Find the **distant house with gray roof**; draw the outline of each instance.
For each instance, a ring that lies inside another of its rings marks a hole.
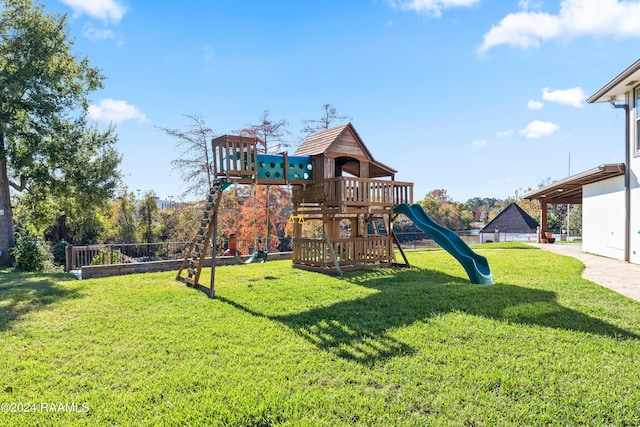
[[[498,240],[498,234],[503,237],[499,240],[512,240],[535,239],[539,223],[515,203],[511,203],[492,220],[480,230],[480,241],[483,243],[487,241],[494,241]]]

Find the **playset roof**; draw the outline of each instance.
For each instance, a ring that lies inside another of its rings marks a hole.
[[[296,150],[294,155],[303,155],[316,156],[320,155],[331,158],[346,157],[369,162],[370,177],[375,177],[392,176],[398,171],[380,162],[376,161],[368,149],[351,123],[342,125],[310,134]]]

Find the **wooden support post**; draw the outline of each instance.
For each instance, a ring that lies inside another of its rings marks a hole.
[[[65,272],[68,272],[73,269],[73,257],[72,253],[73,253],[71,244],[67,244],[65,248]]]
[[[286,151],[281,153],[283,157],[284,171],[284,183],[286,186],[289,182],[289,177],[288,179],[289,173],[289,172],[288,151],[287,153]]]
[[[405,263],[405,264],[400,266],[411,268],[411,266],[404,252],[398,239],[396,235],[392,229],[391,233],[394,243],[395,243],[399,250]]]
[[[544,233],[547,231],[547,221],[548,209],[547,202],[544,198],[540,200],[541,206],[541,217],[540,232],[538,238],[538,243],[542,243],[543,239],[546,240],[546,237]]]
[[[334,263],[334,265],[339,275],[342,276],[342,272],[332,243],[328,235],[325,230],[324,236],[326,244],[328,247],[330,254],[331,257]]]
[[[217,235],[217,209],[214,213],[212,221],[213,221],[213,227],[211,239],[212,252],[211,267],[211,272],[209,294],[209,298],[215,298],[215,277],[216,259],[217,253],[216,249]],[[223,197],[220,192],[217,197]]]

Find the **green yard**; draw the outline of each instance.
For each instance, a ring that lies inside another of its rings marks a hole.
[[[640,425],[640,304],[580,278],[581,262],[526,246],[496,244],[478,249],[490,262],[496,286],[471,285],[460,265],[444,251],[408,252],[413,269],[384,269],[347,273],[343,279],[292,269],[288,260],[217,268],[217,300],[175,281],[173,272],[79,281],[64,275],[42,275],[0,271],[0,425],[211,425],[215,426],[454,425]],[[208,283],[208,270],[201,281]]]

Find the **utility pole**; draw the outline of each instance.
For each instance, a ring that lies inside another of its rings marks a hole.
[[[570,204],[567,204],[567,242],[569,241],[570,229]],[[569,150],[568,157],[568,176],[571,176],[571,154]]]

